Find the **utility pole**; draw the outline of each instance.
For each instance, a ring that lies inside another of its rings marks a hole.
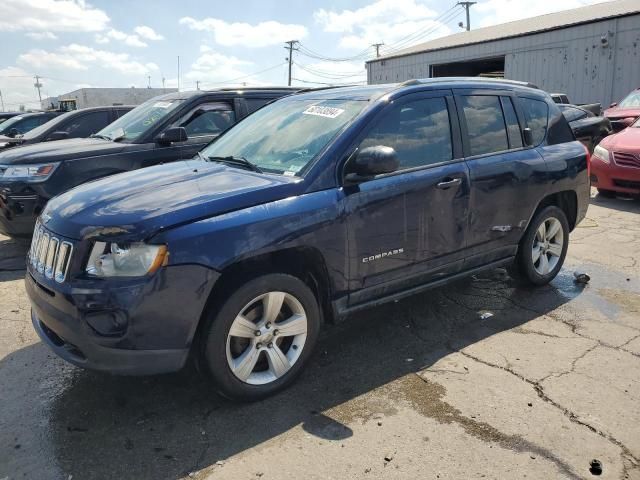
[[[178,93],[180,90],[180,56],[177,56],[177,68],[178,72],[177,81],[177,87]]]
[[[39,78],[40,78],[37,74],[35,77],[36,82],[34,83],[34,87],[36,87],[37,88],[39,97],[40,105],[41,107],[41,101],[42,103],[41,96],[41,87],[44,86],[40,83]]]
[[[148,89],[152,88],[151,87],[151,77],[152,76],[148,75]]]
[[[196,90],[200,90],[200,82],[198,79],[196,82]]]
[[[165,77],[162,77],[162,87],[164,91],[165,89]]]
[[[4,102],[2,95],[1,89],[0,91],[0,99],[1,107],[2,111],[5,111]]]
[[[286,49],[288,48],[289,52],[288,61],[288,86],[291,86],[292,76],[292,66],[293,60],[292,56],[294,50],[299,50],[294,46],[300,42],[296,40],[291,40],[284,43],[288,44],[288,47],[283,47]]]
[[[470,7],[478,2],[472,1],[460,1],[456,4],[464,7],[466,11],[466,30],[469,31],[470,29]]]
[[[384,43],[376,43],[371,45],[376,49],[376,58],[380,57],[380,55],[379,50],[382,45],[384,45]]]

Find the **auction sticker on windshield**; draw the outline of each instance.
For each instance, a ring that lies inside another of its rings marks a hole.
[[[330,118],[335,118],[342,114],[345,110],[339,108],[315,105],[310,105],[303,113],[303,114],[320,116]]]
[[[157,102],[152,106],[155,108],[169,108],[172,104],[172,102],[160,101],[158,102]]]

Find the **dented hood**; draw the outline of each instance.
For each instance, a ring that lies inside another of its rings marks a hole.
[[[190,160],[156,166],[116,175],[79,186],[51,200],[42,216],[47,228],[60,235],[74,239],[97,238],[116,238],[121,241],[141,241],[163,229],[290,196],[299,189],[300,178],[258,173],[219,164],[198,160]]]

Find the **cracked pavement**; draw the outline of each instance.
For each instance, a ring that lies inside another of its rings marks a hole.
[[[605,479],[640,480],[640,201],[594,197],[586,219],[572,234],[567,261],[560,275],[547,287],[523,290],[500,269],[355,315],[345,322],[325,330],[308,370],[292,388],[270,399],[252,404],[239,404],[220,399],[192,368],[176,374],[150,377],[119,377],[84,371],[60,361],[39,342],[31,326],[22,278],[25,244],[0,238],[0,479],[137,479],[432,478],[449,479],[472,478],[590,478],[589,461],[601,460]],[[574,271],[586,272],[592,277],[588,286],[574,283]]]

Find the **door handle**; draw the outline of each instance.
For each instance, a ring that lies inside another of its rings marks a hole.
[[[455,186],[459,186],[462,182],[461,178],[448,178],[436,184],[436,187],[439,189],[445,190]]]

